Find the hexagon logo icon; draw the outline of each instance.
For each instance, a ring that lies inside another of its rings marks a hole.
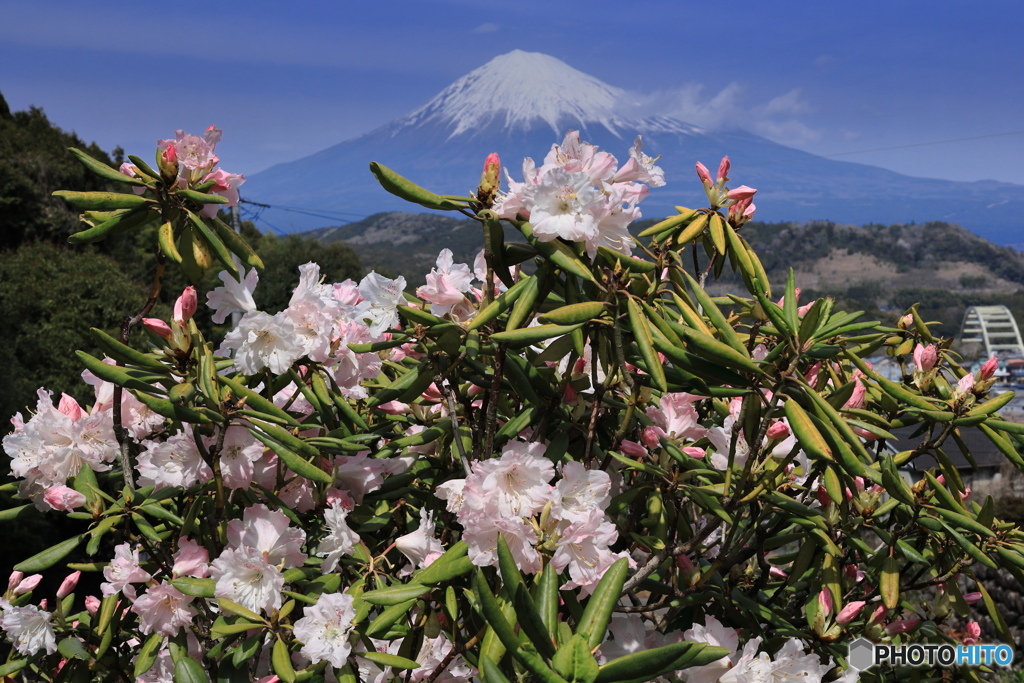
[[[850,667],[862,671],[867,669],[874,665],[874,645],[868,640],[864,638],[859,638],[848,644],[848,654],[847,661]]]

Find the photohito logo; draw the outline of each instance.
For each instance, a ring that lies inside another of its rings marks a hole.
[[[918,644],[896,645],[876,644],[863,638],[859,638],[849,644],[847,661],[850,667],[862,672],[878,664],[919,667],[928,666],[939,666],[943,667],[995,665],[1005,667],[1011,666],[1014,658],[1014,651],[1010,645],[1000,644],[956,645],[948,644]]]

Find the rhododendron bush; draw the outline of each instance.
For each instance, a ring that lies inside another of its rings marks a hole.
[[[158,142],[155,168],[135,156],[117,171],[73,150],[91,171],[125,186],[125,193],[57,193],[84,212],[80,243],[156,223],[160,264],[149,302],[118,330],[92,330],[106,357],[78,354],[96,399],[87,406],[44,389],[3,440],[22,506],[2,513],[4,520],[35,512],[87,521],[87,530],[19,563],[3,598],[0,622],[10,653],[0,673],[29,680],[252,681],[541,681],[549,682],[857,680],[846,660],[846,643],[860,636],[879,642],[966,642],[1010,636],[973,566],[1002,567],[1024,579],[1024,534],[995,516],[993,500],[972,498],[947,454],[963,447],[962,430],[979,429],[1019,468],[1021,428],[997,416],[1010,395],[989,398],[994,365],[969,374],[913,309],[893,328],[836,309],[829,298],[799,303],[794,278],[774,289],[742,234],[754,211],[755,189],[731,185],[728,158],[713,173],[696,164],[710,206],[680,213],[630,237],[648,189],[666,182],[638,139],[621,160],[570,133],[537,164],[530,159],[501,186],[498,158],[491,155],[473,196],[436,195],[377,163],[370,168],[385,189],[420,205],[475,217],[482,228],[481,252],[473,263],[458,263],[446,248],[419,289],[372,272],[359,282],[324,282],[315,263],[306,264],[287,308],[273,315],[256,308],[261,262],[215,212],[236,202],[244,177],[218,169],[218,129],[186,134]],[[165,268],[180,267],[194,281],[218,267],[222,284],[202,297],[190,286],[182,292],[168,321],[149,317]],[[203,304],[231,328],[222,339],[206,339],[192,318]],[[746,292],[712,297],[705,286],[727,268],[740,273]],[[895,357],[904,375],[889,381],[864,360],[879,353]],[[975,601],[991,615],[998,632],[983,635],[968,613]],[[56,595],[40,594],[39,572],[66,578]],[[897,470],[914,462],[927,471],[912,485]],[[897,441],[892,431],[909,427],[914,435]],[[977,669],[962,669],[957,679],[976,679]],[[505,242],[507,224],[523,241]]]

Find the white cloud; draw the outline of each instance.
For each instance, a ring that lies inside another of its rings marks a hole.
[[[477,34],[481,34],[492,33],[498,31],[500,27],[494,23],[488,22],[480,25],[473,29],[470,33]]]
[[[716,92],[709,92],[704,84],[692,83],[676,88],[648,93],[629,92],[622,99],[617,113],[631,117],[661,115],[677,118],[707,130],[727,128],[744,128],[782,144],[795,145],[821,140],[822,134],[803,119],[815,110],[796,88],[763,101],[754,101],[740,82],[731,82]]]

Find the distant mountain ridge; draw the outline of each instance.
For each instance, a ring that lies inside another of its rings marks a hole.
[[[714,167],[724,154],[732,158],[734,183],[757,187],[758,218],[773,221],[831,220],[850,224],[938,221],[955,222],[996,243],[1020,243],[1024,221],[1024,186],[986,181],[968,183],[910,177],[875,167],[823,158],[796,150],[745,131],[706,131],[681,120],[663,116],[640,118],[621,116],[616,107],[624,92],[549,56],[517,50],[500,56],[456,81],[418,109],[373,131],[297,161],[277,165],[249,178],[243,193],[248,199],[272,205],[312,208],[338,220],[270,209],[262,215],[273,225],[293,232],[341,222],[342,217],[367,216],[383,211],[409,210],[410,206],[381,190],[367,169],[368,161],[378,161],[433,191],[446,194],[466,194],[476,186],[484,157],[497,151],[514,178],[521,179],[522,158],[529,156],[540,162],[553,142],[560,142],[566,129],[580,129],[581,137],[624,160],[635,135],[642,135],[646,154],[659,156],[669,184],[654,190],[642,206],[645,218],[673,214],[675,205],[699,205],[704,198],[692,167],[697,160]]]

